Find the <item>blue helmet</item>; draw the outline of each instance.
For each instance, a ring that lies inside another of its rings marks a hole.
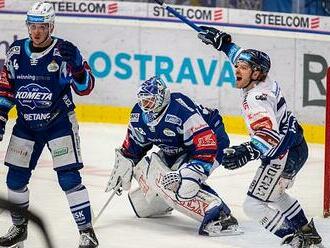
[[[170,91],[163,80],[159,76],[154,76],[142,83],[138,89],[137,94],[138,99],[138,103],[143,112],[149,114],[154,117],[165,107],[169,104],[170,98]]]
[[[264,52],[252,49],[245,49],[247,50],[243,50],[236,59],[235,65],[238,61],[243,61],[248,63],[252,68],[254,70],[258,70],[266,74],[269,72],[271,66],[271,62],[269,56],[265,53]]]

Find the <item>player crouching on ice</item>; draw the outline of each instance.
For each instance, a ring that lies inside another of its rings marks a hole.
[[[252,49],[243,50],[231,41],[231,36],[212,27],[200,27],[204,30],[197,35],[204,43],[211,44],[218,50],[224,52],[235,66],[236,79],[236,87],[242,90],[241,110],[251,137],[250,141],[226,149],[222,164],[225,168],[233,170],[243,166],[251,160],[261,159],[261,163],[250,186],[243,206],[246,214],[257,221],[266,229],[284,240],[282,244],[297,248],[310,247],[323,247],[321,243],[322,239],[316,230],[313,221],[308,222],[302,207],[296,199],[286,193],[286,189],[291,187],[298,172],[306,162],[308,155],[308,148],[303,134],[303,130],[293,113],[288,111],[285,99],[277,82],[270,79],[268,75],[271,65],[270,58],[266,53]]]
[[[241,233],[238,227],[238,222],[231,214],[231,210],[210,186],[204,183],[213,170],[221,163],[224,149],[230,144],[221,117],[216,109],[209,109],[195,103],[188,97],[180,93],[172,93],[161,78],[155,76],[141,84],[137,92],[138,102],[132,110],[126,138],[121,148],[116,150],[116,161],[108,184],[107,191],[116,188],[120,183],[125,191],[130,189],[132,176],[137,180],[139,187],[129,192],[129,199],[136,216],[142,218],[166,215],[174,209],[200,222],[199,234],[210,236],[233,235]],[[156,153],[152,153],[150,157],[145,154],[151,149],[155,144],[160,150]]]

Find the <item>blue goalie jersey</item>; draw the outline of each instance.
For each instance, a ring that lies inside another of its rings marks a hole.
[[[170,167],[179,156],[184,153],[188,154],[189,159],[198,160],[210,164],[211,167],[216,158],[220,164],[222,160],[223,149],[229,146],[229,140],[224,128],[223,121],[217,109],[209,109],[197,104],[186,96],[180,93],[171,93],[169,104],[152,123],[147,123],[144,119],[144,113],[137,103],[132,110],[127,135],[123,145],[124,154],[135,161],[139,161],[155,144],[165,155],[165,160]]]

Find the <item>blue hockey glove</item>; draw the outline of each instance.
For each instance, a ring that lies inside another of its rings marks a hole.
[[[8,119],[8,117],[7,113],[4,112],[0,110],[0,141],[2,141],[5,130],[5,126]]]
[[[82,61],[82,57],[77,47],[70,42],[68,41],[63,41],[58,45],[58,49],[64,62],[65,60],[72,69],[72,73],[74,74],[82,71],[83,67]]]
[[[231,170],[239,168],[243,166],[248,162],[252,160],[258,159],[260,156],[260,152],[252,146],[250,142],[246,142],[238,146],[233,146],[225,149],[224,151],[224,155],[223,159],[222,164],[226,169],[230,169]]]
[[[222,50],[222,45],[230,43],[232,39],[231,40],[231,35],[216,29],[212,27],[202,26],[199,27],[203,29],[204,30],[198,33],[198,38],[202,40],[202,42],[208,45],[210,44],[214,46],[214,48],[215,48],[220,51]]]

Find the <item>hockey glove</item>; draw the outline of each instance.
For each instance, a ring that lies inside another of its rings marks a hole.
[[[223,159],[222,164],[226,169],[230,169],[231,170],[239,168],[243,166],[248,162],[252,160],[258,159],[260,156],[260,152],[252,146],[250,142],[246,142],[238,146],[233,146],[225,149],[224,151],[224,155]]]
[[[0,110],[0,141],[2,141],[5,130],[5,126],[8,119],[8,114]]]
[[[70,42],[68,41],[63,41],[58,45],[58,49],[62,57],[63,61],[68,62],[66,63],[70,66],[72,74],[76,74],[82,72],[83,68],[83,64],[82,62],[83,60],[81,55],[77,47]]]
[[[133,168],[134,164],[132,160],[125,157],[122,153],[120,149],[116,149],[115,152],[115,162],[114,167],[110,176],[107,187],[105,191],[107,192],[113,189],[119,184],[121,184],[121,185],[124,190],[129,190],[131,186],[131,182],[133,174]]]
[[[232,40],[230,35],[226,33],[216,29],[212,27],[202,26],[199,27],[203,29],[204,30],[198,33],[198,38],[202,40],[202,42],[208,45],[211,44],[218,50],[221,51],[222,49],[222,45],[225,44],[229,44]]]

